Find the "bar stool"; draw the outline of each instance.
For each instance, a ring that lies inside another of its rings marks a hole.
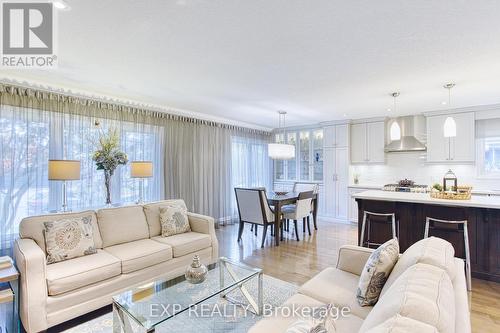
[[[468,233],[467,220],[458,221],[448,220],[444,220],[428,217],[426,217],[426,222],[425,227],[424,238],[429,237],[429,230],[431,222],[436,222],[446,224],[463,225],[464,246],[465,250],[465,259],[464,259],[466,267],[466,271],[467,287],[468,291],[471,291],[471,272],[470,257],[469,244]]]
[[[370,216],[375,216],[382,217],[391,218],[392,234],[392,238],[398,238],[398,234],[396,233],[396,222],[395,213],[377,213],[366,211],[364,211],[363,218],[361,233],[361,237],[359,242],[360,246],[365,246],[365,242],[369,248],[371,244],[378,246],[382,243],[376,243],[370,242],[370,237],[371,231],[370,233],[371,225]],[[365,231],[367,220],[368,222],[368,234],[366,243],[364,240]],[[398,229],[397,227],[399,234],[399,226]]]

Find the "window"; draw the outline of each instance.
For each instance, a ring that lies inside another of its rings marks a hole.
[[[476,121],[477,155],[477,167],[479,176],[496,178],[500,178],[500,118],[495,119],[480,120]]]
[[[297,179],[296,174],[296,165],[297,161],[295,157],[294,159],[287,160],[287,179],[290,180],[295,180]],[[287,143],[296,147],[297,143],[297,133],[293,132],[289,133],[287,133]]]
[[[98,131],[91,117],[3,105],[0,109],[0,208],[0,218],[2,222],[0,226],[0,248],[9,241],[9,237],[17,234],[19,223],[26,216],[41,214],[60,209],[62,202],[62,182],[48,180],[48,159],[75,159],[81,161],[81,179],[68,182],[68,205],[73,210],[102,207],[105,201],[104,178],[102,171],[97,171],[95,164],[92,160],[92,154],[95,148],[93,142],[97,137]],[[162,177],[163,164],[163,153],[158,144],[163,128],[157,126],[121,121],[102,120],[102,127],[114,126],[119,129],[121,136],[121,149],[128,154],[130,160],[152,160],[155,167],[155,176],[145,182],[145,200],[160,200],[162,183],[158,177]],[[134,202],[138,196],[138,186],[135,179],[129,177],[129,165],[118,167],[112,180],[112,203]]]
[[[323,130],[320,129],[313,130],[291,131],[286,133],[286,142],[295,146],[296,155],[294,159],[285,161],[279,160],[274,160],[274,179],[278,181],[308,181],[321,182],[323,179]],[[283,134],[281,133],[275,136],[277,142],[283,142]]]
[[[270,189],[271,179],[272,175],[271,170],[271,161],[268,156],[267,141],[259,140],[253,138],[234,136],[231,139],[231,188],[240,187],[263,187]],[[234,218],[238,213],[235,196],[233,194],[232,207],[232,212]]]

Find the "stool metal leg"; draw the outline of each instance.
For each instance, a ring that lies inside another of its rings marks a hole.
[[[360,239],[358,244],[359,246],[363,246],[364,244],[364,236],[366,223],[367,217],[367,212],[365,211],[363,215],[363,217],[361,233]]]
[[[393,238],[397,238],[396,229],[395,213],[394,215],[393,213],[391,218],[392,226],[392,230]]]
[[[428,238],[429,230],[430,218],[428,217],[426,217],[425,229],[424,234],[424,238]]]
[[[465,247],[466,265],[466,269],[467,285],[468,291],[471,291],[471,271],[470,258],[469,245],[468,232],[467,221],[464,221],[464,237]]]

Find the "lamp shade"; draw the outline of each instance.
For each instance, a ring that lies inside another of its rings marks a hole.
[[[401,140],[401,128],[397,122],[395,120],[390,127],[390,137],[391,141],[396,141]]]
[[[457,134],[456,123],[453,117],[447,117],[445,120],[443,129],[444,131],[444,137],[456,137]]]
[[[80,161],[76,160],[48,160],[48,180],[76,180],[80,179]]]
[[[284,160],[293,159],[295,156],[295,146],[293,145],[277,143],[272,143],[268,144],[268,154],[271,159]]]
[[[152,177],[153,175],[153,165],[151,161],[134,161],[130,163],[131,167],[131,177],[134,178],[145,178]]]

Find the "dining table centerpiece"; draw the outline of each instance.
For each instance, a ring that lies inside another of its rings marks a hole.
[[[116,128],[109,128],[107,132],[100,130],[98,141],[96,144],[97,148],[93,154],[91,159],[96,162],[97,170],[104,170],[106,196],[106,205],[111,205],[111,180],[115,171],[118,166],[127,164],[128,160],[127,154],[120,150],[120,139],[118,131]]]

